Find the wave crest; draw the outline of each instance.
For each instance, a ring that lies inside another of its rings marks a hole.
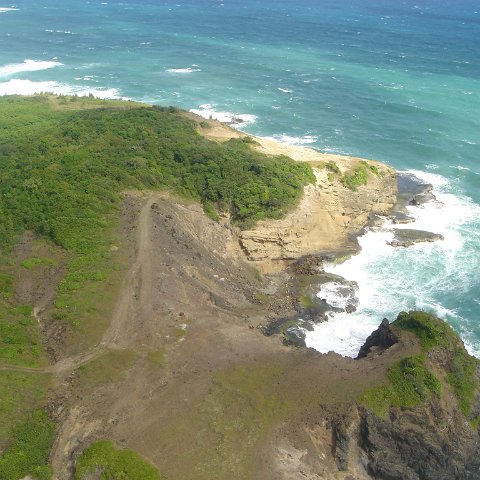
[[[64,65],[60,62],[56,61],[47,61],[27,59],[20,63],[8,64],[0,67],[0,77],[4,77],[19,73],[26,72],[40,71],[61,66]]]

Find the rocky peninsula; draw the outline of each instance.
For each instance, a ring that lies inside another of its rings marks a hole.
[[[301,302],[319,271],[322,259],[351,254],[357,247],[355,237],[361,229],[397,208],[397,178],[392,168],[377,162],[322,154],[245,135],[215,121],[207,121],[183,112],[151,111],[146,106],[85,100],[83,104],[49,97],[32,100],[53,118],[55,111],[80,111],[80,123],[68,124],[62,116],[61,131],[70,150],[69,162],[77,162],[83,176],[93,167],[82,153],[84,134],[95,147],[89,154],[96,159],[101,147],[113,159],[107,170],[118,177],[123,173],[111,152],[128,138],[128,155],[120,166],[126,168],[132,185],[150,181],[153,165],[144,153],[155,140],[154,127],[167,136],[170,123],[194,122],[195,130],[215,144],[233,145],[244,156],[247,147],[267,155],[287,155],[295,160],[310,162],[315,178],[295,205],[280,219],[262,219],[254,226],[240,229],[225,210],[218,213],[171,189],[123,188],[118,200],[98,187],[88,191],[115,206],[106,213],[119,222],[97,222],[88,237],[69,236],[51,220],[52,237],[44,238],[48,230],[25,228],[18,235],[1,273],[12,279],[7,313],[12,316],[22,314],[21,319],[45,353],[27,362],[25,357],[1,356],[0,377],[21,400],[18,409],[5,402],[13,428],[0,430],[0,471],[6,479],[43,478],[86,480],[100,478],[106,472],[138,479],[370,480],[478,479],[480,398],[477,361],[467,354],[461,341],[445,323],[423,312],[403,312],[392,322],[385,320],[367,340],[356,359],[321,353],[285,342],[285,320],[310,307],[312,317],[322,313]],[[33,205],[50,176],[64,168],[58,160],[44,167],[48,176],[31,175],[24,184]],[[95,114],[112,122],[127,118],[120,131],[103,129]],[[32,115],[25,115],[18,122],[30,133]],[[33,422],[40,438],[21,433]],[[168,159],[181,165],[180,146]],[[5,141],[1,155],[16,155]],[[141,118],[142,128],[132,130],[133,119]],[[87,128],[92,118],[96,121],[95,135]],[[91,210],[102,207],[82,197]],[[94,239],[95,249],[88,251],[88,240]],[[90,260],[102,270],[89,270]],[[232,136],[243,144],[227,144]],[[45,413],[29,414],[35,407]]]

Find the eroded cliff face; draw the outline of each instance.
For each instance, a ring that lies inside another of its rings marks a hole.
[[[426,355],[425,364],[437,377],[442,385],[439,395],[430,395],[413,407],[392,406],[382,415],[362,406],[362,401],[352,402],[348,409],[330,405],[322,405],[316,412],[323,410],[323,416],[315,418],[306,416],[299,419],[297,425],[279,428],[270,445],[271,450],[269,467],[276,471],[271,477],[280,480],[312,479],[339,480],[480,480],[480,438],[478,426],[478,415],[480,396],[478,388],[478,363],[468,356],[461,341],[454,333],[449,341],[423,351]],[[384,321],[378,331],[372,335],[363,350],[364,356],[356,361],[372,370],[378,369],[389,358],[399,358],[418,353],[418,337],[398,330]],[[459,367],[458,361],[459,357],[475,366],[470,376],[474,386],[471,409],[466,413],[462,402],[466,399],[452,388],[452,376]],[[411,381],[416,385],[417,378],[412,377]],[[428,330],[422,326],[422,335]]]
[[[281,220],[267,220],[259,222],[255,228],[241,233],[240,242],[249,260],[257,263],[268,271],[277,264],[281,268],[285,261],[296,259],[313,252],[335,252],[355,249],[356,243],[353,237],[376,215],[387,215],[396,202],[396,176],[394,170],[387,166],[376,162],[369,162],[378,168],[379,174],[369,174],[367,185],[360,186],[355,190],[347,189],[338,179],[328,180],[328,173],[325,169],[313,168],[317,179],[316,184],[307,186],[303,197],[298,207]],[[336,158],[336,163],[344,171],[359,162],[359,159],[347,158]]]
[[[267,220],[259,222],[254,229],[242,232],[240,236],[240,243],[249,260],[255,262],[264,272],[283,268],[286,262],[314,252],[341,252],[355,250],[357,245],[354,236],[376,215],[387,215],[396,203],[397,188],[395,171],[390,167],[379,162],[367,161],[353,157],[324,154],[308,148],[290,146],[258,137],[257,149],[263,153],[278,155],[287,155],[298,161],[306,161],[312,164],[317,181],[315,185],[306,186],[303,198],[297,208],[280,220]],[[368,165],[369,171],[367,184],[359,186],[353,190],[344,186],[340,179],[341,175],[353,170],[362,162]],[[329,163],[338,169],[337,175],[326,167]]]
[[[294,160],[308,162],[312,165],[316,178],[316,185],[308,185],[298,206],[279,221],[270,219],[258,222],[253,229],[241,232],[239,236],[240,244],[248,260],[265,273],[270,273],[282,270],[290,261],[311,253],[345,253],[355,251],[357,247],[355,236],[376,215],[387,215],[397,202],[397,180],[395,170],[384,163],[347,156],[324,154],[310,148],[287,145],[279,142],[259,137],[253,137],[253,148],[267,155],[286,155]],[[214,120],[208,120],[209,128],[199,128],[200,133],[211,139],[222,142],[232,138],[246,137],[246,135]],[[340,179],[342,175],[352,171],[362,163],[366,164],[369,171],[367,184],[359,186],[353,190],[344,186]],[[329,162],[338,173],[328,168]]]

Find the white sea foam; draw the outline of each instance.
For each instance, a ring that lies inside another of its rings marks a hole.
[[[354,288],[338,282],[327,282],[321,285],[320,290],[316,295],[317,297],[322,299],[331,306],[337,308],[346,309],[349,304],[356,303],[355,292]]]
[[[471,169],[467,167],[465,167],[461,165],[453,166],[451,164],[450,168],[456,169],[462,171],[467,171],[471,172]]]
[[[4,13],[12,11],[18,11],[19,9],[14,6],[10,6],[12,7],[0,7],[0,13]]]
[[[299,146],[305,145],[312,144],[316,143],[318,136],[308,134],[301,137],[292,136],[285,134],[277,135],[269,137],[264,137],[270,140],[278,141],[285,144]]]
[[[473,333],[467,331],[463,328],[468,322],[460,316],[455,309],[443,304],[443,298],[454,293],[460,295],[469,288],[480,266],[480,262],[475,255],[475,246],[465,246],[466,234],[471,239],[470,229],[477,233],[480,223],[480,205],[475,204],[470,198],[453,193],[456,189],[446,178],[431,172],[410,170],[404,173],[414,175],[423,182],[432,184],[436,200],[419,206],[407,207],[411,216],[415,219],[414,223],[393,225],[388,219],[381,227],[372,228],[358,239],[361,248],[361,252],[341,264],[325,264],[325,270],[357,283],[359,304],[356,313],[331,313],[329,321],[318,324],[313,332],[307,332],[306,339],[307,346],[312,347],[323,353],[334,351],[342,355],[354,357],[367,337],[378,325],[385,315],[393,320],[399,311],[413,309],[427,310],[454,323],[459,329],[470,353],[479,355],[480,346]],[[426,230],[443,235],[444,240],[431,243],[420,243],[408,248],[396,248],[389,245],[394,236],[393,228]]]
[[[27,72],[38,71],[49,69],[56,67],[62,66],[63,64],[57,61],[47,61],[27,59],[20,63],[10,64],[0,66],[0,77],[4,77],[12,75],[23,72]]]
[[[230,112],[224,111],[219,111],[215,110],[215,106],[210,104],[201,104],[198,109],[190,109],[190,113],[191,112],[208,119],[215,119],[220,121],[224,123],[230,123],[237,127],[237,128],[251,124],[255,122],[257,118],[255,115],[249,114],[238,114]]]
[[[293,91],[294,90],[284,88],[278,87],[278,90],[284,93],[292,93]]]
[[[53,81],[41,81],[35,82],[28,80],[12,79],[6,82],[0,82],[0,96],[7,95],[31,95],[41,93],[50,93],[62,95],[70,95],[85,96],[92,95],[97,98],[106,99],[120,99],[129,100],[129,98],[120,96],[119,91],[114,88],[105,89],[97,88],[86,88],[82,86],[65,84]]]
[[[202,70],[198,68],[186,67],[188,68],[171,68],[166,70],[166,72],[171,73],[178,73],[182,74],[189,73],[199,72]]]

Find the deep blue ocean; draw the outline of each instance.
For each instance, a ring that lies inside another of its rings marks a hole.
[[[384,0],[216,0],[138,1],[18,0],[14,5],[0,2],[0,94],[29,93],[45,91],[126,98],[185,108],[226,119],[233,116],[244,118],[243,131],[332,153],[347,154],[385,161],[399,170],[410,170],[434,185],[438,201],[411,213],[418,218],[417,225],[444,235],[445,241],[398,250],[386,245],[391,233],[388,227],[368,233],[360,239],[362,253],[341,265],[327,267],[359,283],[360,308],[354,315],[339,315],[309,335],[308,343],[321,350],[353,355],[360,344],[385,315],[392,320],[400,309],[423,308],[443,316],[462,336],[471,352],[480,355],[480,2],[469,0],[407,0],[395,2]]]

